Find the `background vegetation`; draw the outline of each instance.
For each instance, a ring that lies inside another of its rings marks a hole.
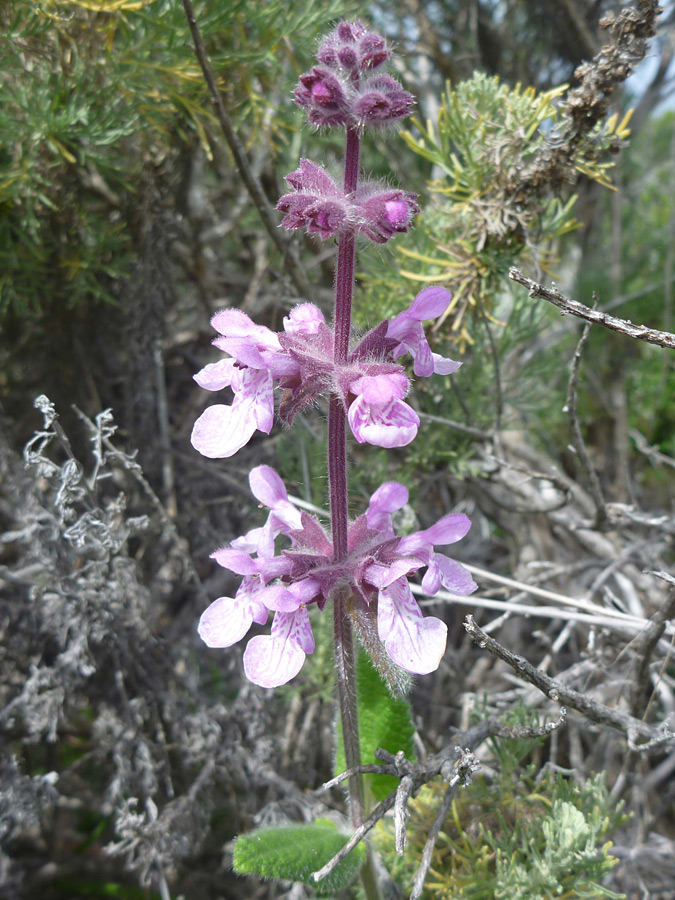
[[[209,318],[219,307],[236,305],[272,328],[301,299],[242,182],[209,101],[180,3],[159,0],[21,0],[0,4],[0,665],[0,894],[4,897],[302,898],[306,888],[236,879],[231,872],[233,837],[256,826],[328,816],[341,825],[341,792],[315,793],[333,771],[332,659],[319,650],[292,686],[269,694],[243,680],[240,648],[211,653],[196,639],[195,622],[208,601],[234,587],[207,555],[252,525],[258,514],[245,475],[259,461],[276,465],[304,501],[322,504],[325,490],[321,412],[226,461],[204,461],[188,445],[191,425],[207,401],[191,376],[213,356]],[[422,528],[450,509],[466,511],[475,523],[461,551],[481,588],[464,609],[449,601],[434,609],[449,622],[449,649],[438,674],[420,679],[410,698],[418,730],[412,742],[421,759],[454,742],[477,717],[508,712],[520,723],[558,719],[558,708],[472,642],[461,625],[465,614],[557,680],[647,721],[675,727],[675,674],[668,630],[648,649],[635,632],[667,606],[674,556],[675,368],[673,353],[597,328],[591,329],[571,396],[570,370],[581,327],[507,279],[511,265],[585,303],[672,333],[675,238],[675,116],[672,111],[673,10],[667,5],[653,39],[644,23],[654,4],[643,0],[621,19],[600,20],[629,6],[609,0],[409,0],[361,5],[333,0],[201,3],[194,6],[226,108],[271,204],[302,154],[339,168],[339,150],[330,134],[308,134],[289,97],[299,74],[309,66],[316,39],[341,17],[366,17],[398,44],[404,84],[419,97],[416,121],[366,147],[363,167],[422,195],[417,229],[389,249],[362,247],[358,319],[362,329],[400,310],[425,282],[449,284],[456,302],[433,334],[437,350],[465,362],[455,377],[415,387],[422,437],[408,450],[362,458],[353,446],[354,506],[385,477],[407,482]],[[434,855],[425,897],[521,897],[672,896],[675,822],[672,744],[639,754],[612,730],[575,715],[546,739],[515,742],[499,738],[476,749],[484,768],[456,801]],[[413,802],[408,857],[396,859],[386,821],[374,842],[406,897],[442,791],[433,781]],[[315,303],[330,309],[333,247],[293,237]],[[570,429],[570,395],[589,459],[584,463]],[[625,85],[625,77],[648,51],[652,71]]]

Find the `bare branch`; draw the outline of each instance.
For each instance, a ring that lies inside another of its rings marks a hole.
[[[556,306],[564,312],[575,316],[593,324],[597,324],[629,337],[648,342],[669,349],[675,349],[675,334],[650,328],[643,325],[636,325],[629,321],[612,316],[600,310],[595,310],[577,301],[568,299],[554,288],[549,289],[526,277],[517,267],[510,267],[508,278],[524,286],[529,290],[530,296],[544,299]]]
[[[377,823],[394,804],[397,792],[395,790],[376,806],[370,815],[359,828],[355,830],[352,836],[336,855],[325,865],[319,870],[312,873],[312,877],[316,882],[320,881],[332,872],[337,866],[365,836]]]
[[[431,865],[433,851],[444,822],[448,814],[451,805],[459,789],[459,780],[455,783],[448,786],[438,809],[426,841],[418,868],[415,874],[410,900],[420,900],[425,880]]]
[[[622,732],[634,743],[636,737],[643,737],[651,741],[658,739],[659,743],[675,741],[675,734],[644,722],[619,709],[605,706],[587,695],[571,689],[549,677],[524,658],[513,653],[504,647],[478,627],[472,616],[467,616],[464,623],[465,629],[481,648],[507,663],[515,671],[517,675],[535,686],[550,699],[559,702],[578,711],[592,721],[614,728]]]
[[[569,379],[565,409],[576,452],[589,484],[590,492],[596,508],[596,526],[601,530],[606,526],[608,519],[603,495],[598,477],[590,459],[582,433],[577,413],[577,406],[579,371],[581,356],[590,331],[591,325],[587,322],[584,327],[574,355]]]
[[[188,22],[193,39],[195,52],[205,78],[221,129],[229,146],[239,173],[260,215],[263,224],[285,262],[291,279],[300,296],[309,297],[311,292],[309,285],[293,245],[284,241],[281,236],[273,210],[259,180],[250,166],[246,153],[223,103],[194,12],[191,0],[182,0]]]
[[[666,625],[675,615],[675,586],[665,603],[654,613],[642,632],[636,636],[626,649],[631,648],[637,652],[632,669],[632,681],[630,695],[630,707],[632,715],[637,716],[641,714],[645,695],[649,682],[649,667],[654,650],[665,631]]]

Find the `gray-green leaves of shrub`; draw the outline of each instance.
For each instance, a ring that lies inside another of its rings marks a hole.
[[[311,878],[312,874],[326,864],[347,842],[348,837],[340,833],[334,823],[327,819],[317,819],[313,824],[300,824],[258,829],[238,837],[234,850],[233,868],[239,874],[254,874],[266,879],[278,879],[311,884],[320,896],[329,896],[345,888],[357,874],[365,858],[365,847],[359,844],[325,879],[317,883]]]
[[[413,755],[413,727],[409,705],[404,699],[391,697],[385,683],[373,665],[368,654],[361,649],[357,662],[357,689],[359,734],[362,764],[378,763],[374,752],[379,748],[395,753],[401,751],[410,759]],[[397,788],[399,781],[394,775],[364,775],[365,784],[369,786],[375,800],[380,801]],[[337,752],[335,770],[337,775],[346,769],[345,756],[341,729],[338,724]]]

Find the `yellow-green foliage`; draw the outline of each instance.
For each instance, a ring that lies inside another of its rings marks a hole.
[[[545,158],[553,142],[558,139],[561,119],[558,102],[566,89],[565,85],[543,93],[517,85],[512,88],[495,78],[477,72],[471,79],[446,90],[436,122],[414,122],[420,133],[404,132],[402,137],[413,151],[434,165],[430,186],[431,200],[422,211],[417,228],[408,241],[399,243],[398,251],[405,259],[400,275],[419,284],[438,282],[450,287],[454,297],[445,317],[450,317],[451,331],[462,343],[471,342],[471,329],[466,313],[478,310],[490,312],[508,269],[524,252],[535,256],[546,265],[550,243],[577,226],[572,211],[576,197],[562,199],[549,190],[529,190],[522,187],[529,172]],[[616,116],[575,147],[572,160],[577,170],[606,184],[609,164],[601,160],[610,140],[627,136],[626,121],[617,124]]]
[[[559,775],[537,779],[534,764],[519,773],[518,760],[533,741],[495,741],[497,777],[489,781],[480,774],[472,785],[459,791],[436,845],[422,897],[426,900],[571,900],[620,897],[598,884],[615,864],[607,837],[624,819],[620,809],[612,809],[602,774],[591,778],[581,786]],[[408,850],[402,860],[393,853],[393,826],[386,819],[380,826],[376,844],[399,883],[409,892],[416,865],[447,784],[438,780],[427,785],[409,807],[411,815],[408,824]]]
[[[94,298],[110,298],[110,285],[128,271],[129,256],[134,252],[146,198],[141,195],[164,177],[175,191],[186,147],[200,143],[207,157],[221,140],[214,122],[210,98],[194,53],[181,1],[177,0],[20,0],[0,6],[0,312],[35,313],[49,303],[71,307]],[[228,110],[247,143],[274,142],[286,114],[275,109],[294,82],[301,64],[288,37],[304,47],[349,5],[339,0],[298,4],[291,0],[261,2],[195,0],[194,9]]]

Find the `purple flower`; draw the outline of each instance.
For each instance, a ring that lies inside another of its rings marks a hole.
[[[198,384],[208,390],[216,391],[228,386],[233,390],[234,398],[231,406],[217,405],[208,408],[197,420],[192,431],[191,442],[202,455],[212,458],[224,458],[232,456],[247,443],[256,430],[269,434],[272,428],[274,408],[273,379],[293,372],[298,368],[283,351],[276,334],[263,326],[256,325],[245,313],[234,308],[215,314],[210,323],[222,335],[214,340],[214,345],[229,354],[231,358],[207,366],[194,377]]]
[[[294,96],[297,103],[308,111],[308,116],[310,123],[318,127],[348,125],[352,118],[350,97],[351,89],[342,81],[341,77],[324,68],[314,67],[311,71],[300,76],[299,83],[294,92]]]
[[[432,374],[450,374],[460,367],[461,363],[450,360],[432,352],[427,341],[422,322],[440,316],[447,308],[452,296],[445,288],[433,286],[424,289],[417,295],[409,309],[401,313],[388,324],[386,336],[398,342],[392,353],[395,359],[408,352],[414,359],[413,371],[416,375],[426,377]]]
[[[253,494],[263,505],[271,509],[266,524],[261,528],[256,528],[232,542],[231,547],[248,552],[256,552],[260,557],[274,557],[274,541],[279,534],[287,535],[301,527],[301,515],[299,510],[289,501],[285,485],[275,470],[268,466],[262,465],[253,469],[249,474],[249,483]]]
[[[379,127],[387,126],[402,119],[407,118],[412,112],[414,101],[413,95],[405,91],[395,79],[387,75],[374,75],[361,84],[358,95],[354,100],[352,107],[354,117],[360,124]]]
[[[265,465],[251,471],[250,481],[255,497],[271,508],[267,524],[212,554],[217,563],[244,578],[234,598],[220,597],[201,616],[199,633],[209,647],[228,647],[244,637],[253,623],[265,624],[269,612],[275,613],[270,634],[251,637],[243,656],[246,676],[257,685],[271,688],[285,683],[295,676],[314,645],[308,610],[313,604],[321,611],[337,591],[351,591],[354,616],[369,628],[368,646],[380,645],[394,663],[411,672],[423,675],[437,668],[445,648],[447,628],[441,619],[424,617],[410,590],[407,576],[426,567],[421,586],[432,594],[442,585],[464,595],[477,588],[464,566],[435,550],[435,545],[453,543],[465,535],[471,524],[465,515],[448,515],[429,528],[399,539],[394,532],[391,515],[408,501],[408,489],[394,481],[383,484],[371,497],[366,513],[349,524],[347,558],[335,561],[330,538],[316,518],[291,508],[286,490],[278,474]],[[283,533],[291,546],[274,555],[274,539]]]
[[[218,404],[207,408],[196,421],[191,436],[191,442],[194,448],[203,455],[210,458],[223,458],[230,457],[247,444],[256,429],[269,435],[273,422],[274,403],[272,378],[269,371],[249,368],[239,369],[233,365],[229,368],[233,374],[229,383],[235,395],[231,406]],[[220,367],[219,372],[226,372],[226,367],[221,364],[212,364]],[[206,387],[202,369],[200,385]]]
[[[378,635],[391,659],[402,668],[416,674],[427,674],[437,669],[445,651],[447,636],[447,627],[444,622],[434,617],[424,617],[411,591],[407,579],[402,576],[378,594]]]
[[[407,232],[411,226],[413,218],[419,211],[416,195],[395,189],[383,189],[379,184],[367,182],[358,188],[350,197],[354,210],[353,215],[358,223],[358,230],[376,243],[385,243],[397,234]]]
[[[324,240],[346,229],[349,225],[350,205],[343,192],[325,170],[306,159],[301,159],[299,167],[296,171],[288,175],[286,179],[294,191],[281,197],[277,204],[277,209],[285,214],[281,224],[291,231],[305,226],[309,233],[317,234]]]
[[[317,53],[317,58],[321,63],[337,70],[344,70],[352,74],[373,70],[387,61],[391,54],[383,37],[369,30],[360,22],[349,23],[343,22],[329,35],[323,40]]]
[[[349,407],[348,420],[354,436],[359,443],[365,442],[378,446],[389,448],[405,446],[415,439],[420,422],[418,415],[402,400],[407,392],[408,385],[406,376],[401,373],[361,376],[351,384],[350,389],[357,396]]]
[[[285,214],[281,224],[290,231],[305,227],[310,234],[318,234],[322,240],[346,232],[358,230],[376,243],[384,243],[398,233],[408,232],[413,218],[419,211],[416,195],[396,189],[385,188],[377,182],[367,182],[347,196],[323,168],[306,159],[302,159],[298,169],[285,177],[294,191],[281,197],[277,204],[277,209]]]
[[[368,528],[384,535],[394,536],[391,514],[405,506],[408,501],[409,493],[405,486],[396,482],[386,482],[377,489],[371,497],[369,505],[365,515]]]
[[[253,559],[243,551],[230,548],[224,548],[211,555],[221,565],[244,578],[234,598],[222,597],[213,602],[201,616],[198,628],[199,635],[209,647],[219,648],[228,647],[242,639],[248,631],[254,621],[259,624],[263,624],[267,621],[269,605],[262,600],[267,590],[267,582],[287,572],[289,567],[287,561],[281,558],[273,560]]]
[[[414,358],[414,372],[419,376],[453,373],[461,364],[431,352],[421,322],[438,315],[446,308],[451,296],[443,287],[428,287],[419,293],[410,307],[390,322],[383,322],[365,336],[343,364],[334,363],[334,335],[318,307],[308,303],[297,306],[283,319],[284,332],[276,333],[253,323],[245,313],[235,309],[220,311],[211,322],[221,334],[213,343],[231,357],[205,366],[194,378],[203,388],[215,392],[230,387],[234,396],[231,405],[217,404],[206,409],[195,422],[191,438],[194,448],[209,458],[228,458],[248,443],[256,430],[269,434],[273,426],[275,381],[282,390],[278,416],[289,425],[297,414],[320,397],[333,394],[340,398],[356,441],[389,448],[406,446],[415,438],[420,423],[418,415],[404,400],[409,388],[408,378],[397,359],[407,352]],[[330,177],[310,163],[303,171],[317,182]]]
[[[410,115],[415,99],[391,76],[384,74],[370,74],[388,60],[391,54],[384,38],[368,29],[360,22],[340,24],[320,45],[317,55],[319,65],[301,76],[294,94],[296,102],[307,110],[310,123],[316,126],[336,126],[360,128],[369,126],[380,127],[394,123]]]
[[[247,645],[244,655],[244,671],[250,681],[262,687],[271,688],[283,685],[296,676],[302,667],[307,653],[314,653],[315,643],[306,606],[302,605],[293,612],[275,612],[270,635],[259,635],[252,638]]]

